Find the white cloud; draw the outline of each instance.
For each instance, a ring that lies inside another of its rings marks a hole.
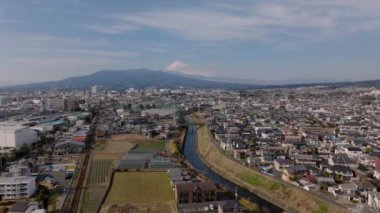
[[[187,75],[197,75],[210,77],[212,74],[210,71],[202,70],[195,69],[187,64],[187,63],[177,60],[173,62],[165,67],[165,71],[171,72],[184,74]]]
[[[117,34],[122,33],[128,31],[140,29],[138,27],[130,24],[122,23],[121,24],[107,25],[89,25],[84,27],[88,29],[89,30],[94,32],[98,32],[108,34]]]
[[[132,14],[115,14],[106,16],[108,20],[113,20],[114,24],[98,29],[98,32],[111,33],[123,33],[127,31],[148,28],[154,28],[172,34],[176,34],[188,39],[211,41],[236,40],[257,40],[266,41],[279,39],[284,33],[286,36],[295,35],[293,38],[328,37],[351,33],[373,31],[379,29],[380,5],[379,0],[317,0],[313,1],[295,0],[275,0],[273,1],[262,1],[239,6],[234,5],[228,7],[229,4],[224,2],[218,2],[201,7],[185,8],[158,8],[148,11]]]
[[[137,57],[138,53],[133,51],[122,49],[118,50],[108,49],[113,46],[104,40],[59,37],[46,35],[31,35],[27,36],[15,36],[11,37],[7,36],[0,37],[0,63],[3,65],[1,70],[3,79],[11,79],[19,75],[21,79],[28,75],[29,80],[37,81],[44,80],[58,79],[70,76],[84,74],[96,71],[102,69],[123,69]],[[9,72],[10,68],[16,71]],[[33,71],[33,76],[28,73]]]

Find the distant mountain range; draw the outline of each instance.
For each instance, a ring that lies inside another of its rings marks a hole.
[[[87,88],[93,85],[99,85],[109,89],[142,88],[152,87],[163,88],[177,88],[181,87],[190,88],[213,88],[236,89],[247,89],[279,87],[292,87],[315,86],[344,87],[342,86],[371,86],[380,88],[380,80],[375,80],[351,82],[323,83],[289,84],[285,85],[283,84],[265,83],[257,81],[254,81],[250,83],[245,82],[239,83],[235,80],[229,80],[225,78],[214,78],[199,76],[183,75],[183,74],[149,70],[147,69],[134,69],[130,70],[104,70],[92,74],[81,76],[67,78],[59,81],[53,81],[38,83],[34,83],[19,85],[2,87],[1,89],[48,89],[55,88],[59,89],[80,88]]]
[[[201,77],[195,76],[187,76],[179,74],[160,71],[156,71],[145,69],[135,69],[131,70],[104,70],[91,74],[82,76],[72,77],[57,81],[52,81],[11,86],[1,87],[4,89],[41,89],[56,88],[60,89],[71,88],[87,88],[93,85],[99,85],[111,89],[140,88],[154,87],[163,88],[177,88],[181,87],[192,88],[215,88],[238,89],[255,88],[256,86],[252,84],[246,84],[223,82],[214,81],[201,79]]]

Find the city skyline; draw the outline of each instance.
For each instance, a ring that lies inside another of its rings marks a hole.
[[[122,69],[145,68],[171,72],[178,71],[184,74],[240,79],[247,79],[269,81],[284,81],[297,79],[342,81],[380,79],[378,54],[380,50],[376,45],[379,40],[380,14],[379,16],[380,2],[373,0],[364,0],[359,2],[351,0],[322,0],[310,2],[295,0],[263,2],[259,1],[241,1],[238,6],[227,1],[172,1],[148,2],[116,1],[110,4],[99,1],[82,1],[78,0],[60,1],[13,1],[1,0],[0,9],[0,43],[1,85],[57,80],[73,76],[84,75],[105,69]]]

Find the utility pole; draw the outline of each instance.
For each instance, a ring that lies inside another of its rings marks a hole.
[[[237,187],[235,185],[235,200],[237,203],[238,199]]]

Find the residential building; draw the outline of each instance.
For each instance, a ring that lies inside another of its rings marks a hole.
[[[380,211],[380,192],[369,192],[368,195],[368,203],[367,201],[368,206],[372,207],[372,208],[377,210]]]
[[[177,203],[195,203],[211,201],[216,201],[217,197],[217,188],[214,182],[197,182],[193,183],[180,183],[176,184],[175,189],[175,196]]]
[[[282,175],[282,179],[286,181],[295,181],[307,175],[307,173],[308,169],[303,165],[295,165],[297,166],[292,166],[284,169]]]
[[[36,191],[36,183],[35,181],[36,177],[28,176],[15,176],[13,177],[0,177],[0,194],[1,198],[5,200],[12,199],[22,199],[31,197]]]

